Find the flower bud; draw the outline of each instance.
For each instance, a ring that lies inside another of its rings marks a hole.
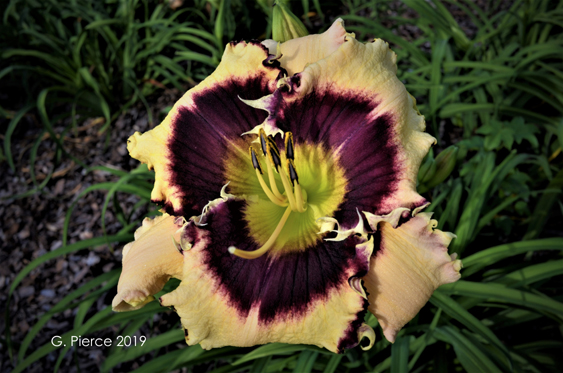
[[[272,35],[273,40],[279,42],[283,42],[308,35],[308,32],[304,25],[299,18],[292,13],[288,6],[287,7],[283,1],[277,1],[274,5],[273,12]]]
[[[437,156],[435,160],[436,166],[436,171],[432,178],[426,183],[429,188],[435,187],[441,183],[450,175],[454,168],[456,163],[457,158],[458,146],[452,145],[444,150]]]
[[[419,169],[418,176],[418,180],[420,184],[425,183],[432,179],[435,173],[436,169],[436,164],[433,156],[429,153],[425,158]]]

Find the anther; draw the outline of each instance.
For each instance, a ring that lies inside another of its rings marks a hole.
[[[294,163],[292,159],[287,159],[288,172],[292,185],[295,186],[295,182],[297,182],[298,185],[299,183],[298,176]]]
[[[280,172],[278,167],[281,167],[281,160],[279,150],[274,140],[270,135],[268,138],[267,147],[267,151],[269,158],[277,172]]]
[[[262,174],[263,174],[262,168],[260,163],[256,156],[256,154],[253,148],[251,147],[250,146],[249,151],[251,156],[253,167]]]
[[[272,202],[277,205],[282,206],[287,206],[287,202],[286,202],[284,197],[279,194],[279,192],[276,194],[272,192],[264,180],[262,176],[262,168],[260,163],[253,148],[250,146],[249,151],[253,166],[255,169],[257,177],[262,188],[265,193],[270,200]],[[272,173],[269,171],[270,175]]]
[[[286,132],[285,135],[285,142],[286,158],[289,159],[294,160],[294,144],[293,137],[291,132]]]
[[[293,160],[287,158],[287,165],[289,177],[292,184],[294,188],[295,204],[297,211],[302,212],[306,211],[306,194],[299,184],[298,175]]]
[[[274,165],[276,170],[279,174],[286,193],[287,199],[293,211],[298,209],[296,204],[292,186],[289,181],[287,177],[286,173],[281,165],[281,159],[279,156],[279,151],[272,137],[268,137],[268,150],[269,158]]]
[[[268,154],[269,153],[268,148],[268,141],[264,130],[261,128],[259,131],[259,135],[261,147],[263,154],[266,158],[267,171],[271,189],[274,196],[275,196],[281,201],[285,201],[286,199],[279,191],[276,183],[273,171],[271,170],[272,166],[272,162]],[[278,153],[279,156],[279,150]]]
[[[260,128],[259,133],[261,148],[264,156],[267,156],[267,140],[266,135],[264,129]]]

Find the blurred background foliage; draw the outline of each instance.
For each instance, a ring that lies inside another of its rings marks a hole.
[[[273,344],[252,348],[222,348],[204,352],[198,345],[187,347],[178,320],[164,334],[150,335],[142,346],[107,348],[101,370],[170,371],[185,367],[188,371],[225,372],[379,372],[560,372],[563,348],[563,170],[563,0],[475,1],[471,0],[333,1],[304,0],[287,2],[312,34],[324,30],[340,15],[359,41],[377,37],[388,41],[398,56],[398,75],[416,99],[429,131],[439,140],[420,166],[418,190],[433,203],[426,210],[434,211],[440,228],[458,235],[449,248],[463,259],[462,280],[437,289],[427,306],[401,332],[392,346],[376,327],[377,341],[372,349],[363,353],[358,347],[338,356],[312,346]],[[150,114],[150,106],[164,89],[174,88],[185,91],[209,74],[220,60],[224,44],[233,39],[270,38],[272,0],[158,1],[142,0],[12,0],[1,3],[0,84],[5,93],[0,101],[4,141],[1,157],[15,173],[10,138],[26,113],[34,113],[57,145],[57,159],[73,158],[88,173],[98,168],[68,152],[53,128],[67,118],[64,131],[69,132],[87,117],[103,117],[105,133],[111,133],[114,119],[140,101]],[[104,273],[73,290],[38,319],[23,340],[12,340],[8,327],[2,344],[8,348],[15,373],[44,362],[46,355],[55,356],[54,370],[65,367],[70,335],[122,335],[139,336],[140,327],[151,324],[155,314],[171,312],[156,302],[132,313],[112,313],[110,305],[101,312],[90,312],[97,299],[114,294],[120,269]],[[153,174],[142,165],[130,172],[103,169],[119,178],[116,182],[93,185],[76,198],[96,190],[107,190],[103,211],[112,209],[122,227],[117,233],[68,244],[66,235],[73,208],[68,209],[63,234],[63,246],[32,261],[10,284],[10,295],[31,271],[60,256],[106,244],[116,248],[133,239],[133,233],[142,219],[122,208],[119,195],[130,194],[139,197],[134,209],[149,208],[148,216],[158,213],[150,203]],[[52,315],[73,309],[73,324],[62,337],[68,347],[58,348],[49,343],[29,349]],[[21,198],[40,191],[50,177],[39,184],[31,174],[36,188],[14,197]],[[41,135],[30,149],[30,170],[33,165]],[[375,328],[378,321],[371,315],[366,321]],[[9,325],[11,317],[6,306],[5,323]],[[178,285],[172,280],[165,291]]]

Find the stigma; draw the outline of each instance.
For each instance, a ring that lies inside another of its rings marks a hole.
[[[232,246],[227,249],[232,254],[247,259],[255,259],[267,253],[274,245],[288,219],[292,212],[299,213],[304,213],[307,209],[307,194],[299,183],[299,178],[297,169],[295,165],[295,147],[292,132],[285,132],[285,154],[280,153],[275,141],[272,136],[266,136],[265,131],[261,128],[258,132],[260,148],[258,152],[252,145],[249,149],[250,161],[254,169],[258,180],[265,194],[270,201],[276,205],[286,207],[286,209],[278,224],[265,244],[258,249],[253,251],[247,251],[238,249]],[[283,191],[280,191],[276,182],[276,174],[278,174],[283,186]],[[266,172],[268,180],[266,181],[264,177],[264,168]],[[261,166],[264,162],[265,167]]]

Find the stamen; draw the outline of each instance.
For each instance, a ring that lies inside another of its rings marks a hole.
[[[279,155],[279,151],[275,142],[271,136],[268,137],[267,148],[270,161],[272,162],[276,170],[279,174],[286,193],[287,198],[292,210],[298,210],[295,202],[295,198],[293,193],[293,189],[288,180],[286,174],[284,170],[281,166],[281,159]]]
[[[294,160],[294,144],[293,137],[291,132],[286,132],[285,136],[285,140],[286,158],[289,159]]]
[[[277,172],[279,172],[279,168],[281,167],[281,160],[279,150],[274,140],[270,135],[268,138],[267,146],[267,150],[268,156],[270,160],[274,166]]]
[[[272,167],[270,163],[269,158],[266,158],[267,170],[270,184],[273,194],[279,199],[285,201],[286,199],[280,192],[277,185]]]
[[[267,138],[264,130],[261,128],[259,131],[260,142],[262,151],[267,160],[266,162],[268,175],[270,186],[274,195],[280,200],[285,201],[285,197],[280,193],[272,170],[271,169],[272,167],[268,155]]]
[[[249,150],[251,154],[252,163],[254,168],[262,174],[263,174],[262,168],[260,163],[257,158],[254,150],[251,146],[249,149]]]
[[[260,128],[259,133],[261,147],[264,156],[267,156],[267,143],[266,136],[265,132],[263,128]]]
[[[292,211],[291,205],[290,207],[289,205],[274,231],[270,237],[264,245],[258,249],[253,251],[248,251],[237,249],[236,247],[232,246],[228,248],[229,253],[245,259],[255,259],[261,256],[267,252],[271,249],[282,230],[288,218]]]
[[[299,183],[298,176],[294,163],[292,159],[287,159],[288,171],[289,177],[290,175],[290,180],[294,188],[297,211],[302,212],[306,211],[305,200],[303,193],[304,192],[301,187]]]
[[[295,187],[295,182],[299,183],[298,178],[298,174],[297,174],[293,160],[288,158],[287,161],[288,168],[288,172],[290,179],[290,180]]]
[[[262,176],[262,168],[253,148],[250,146],[249,150],[251,157],[253,166],[255,169],[257,177],[262,188],[269,199],[275,204],[283,207],[287,206],[287,202],[279,198],[273,194],[264,180]]]

